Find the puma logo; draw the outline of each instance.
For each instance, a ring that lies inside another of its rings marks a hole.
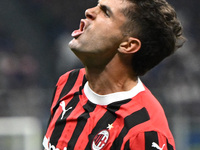
[[[153,147],[159,150],[163,150],[163,148],[165,147],[165,143],[162,147],[161,149],[158,144],[154,142],[152,144],[152,148]]]
[[[69,107],[66,111],[65,106],[65,102],[63,100],[60,104],[60,105],[62,108],[63,112],[62,113],[61,120],[62,120],[66,112],[70,110],[71,109],[73,108],[71,107]]]
[[[43,140],[43,145],[45,149],[46,150],[67,150],[67,147],[64,147],[64,149],[60,149],[55,147],[55,146],[50,143],[50,139],[49,138],[47,139],[46,135]]]

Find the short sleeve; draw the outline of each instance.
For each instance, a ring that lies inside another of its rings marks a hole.
[[[159,132],[153,131],[149,131],[145,132],[142,132],[138,134],[132,138],[130,139],[129,144],[129,149],[134,150],[175,150],[174,140],[166,137],[166,136]]]

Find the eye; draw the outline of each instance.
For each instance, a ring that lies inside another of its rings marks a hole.
[[[100,5],[99,4],[100,8],[106,16],[106,17],[110,17],[109,12],[109,11],[106,6],[102,5]]]
[[[105,9],[103,9],[104,14],[108,17],[110,17],[109,14],[109,12]]]

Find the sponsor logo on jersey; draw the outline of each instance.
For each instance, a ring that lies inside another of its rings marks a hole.
[[[103,130],[96,135],[93,140],[92,145],[92,150],[100,150],[105,146],[108,141],[109,137],[109,131],[105,129],[106,130]]]
[[[65,113],[71,109],[73,108],[71,107],[70,107],[67,109],[65,109],[65,102],[63,100],[60,104],[61,107],[63,111],[62,113],[61,120],[64,118]]]

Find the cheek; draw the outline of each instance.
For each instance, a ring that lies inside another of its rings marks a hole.
[[[101,27],[94,30],[95,31],[90,33],[91,37],[90,37],[93,42],[96,43],[100,43],[104,45],[108,43],[113,44],[111,45],[115,44],[119,43],[119,42],[122,38],[122,34],[120,30],[119,32],[119,29],[111,27],[112,26],[104,26],[106,27]]]
[[[122,38],[122,34],[120,29],[118,28],[120,27],[113,26],[113,24],[107,22],[107,23],[102,24],[102,22],[95,22],[95,23],[90,25],[85,31],[83,35],[82,34],[79,40],[79,41],[82,46],[84,46],[85,49],[90,50],[95,50],[99,52],[100,51],[110,49],[117,49],[121,42]]]

